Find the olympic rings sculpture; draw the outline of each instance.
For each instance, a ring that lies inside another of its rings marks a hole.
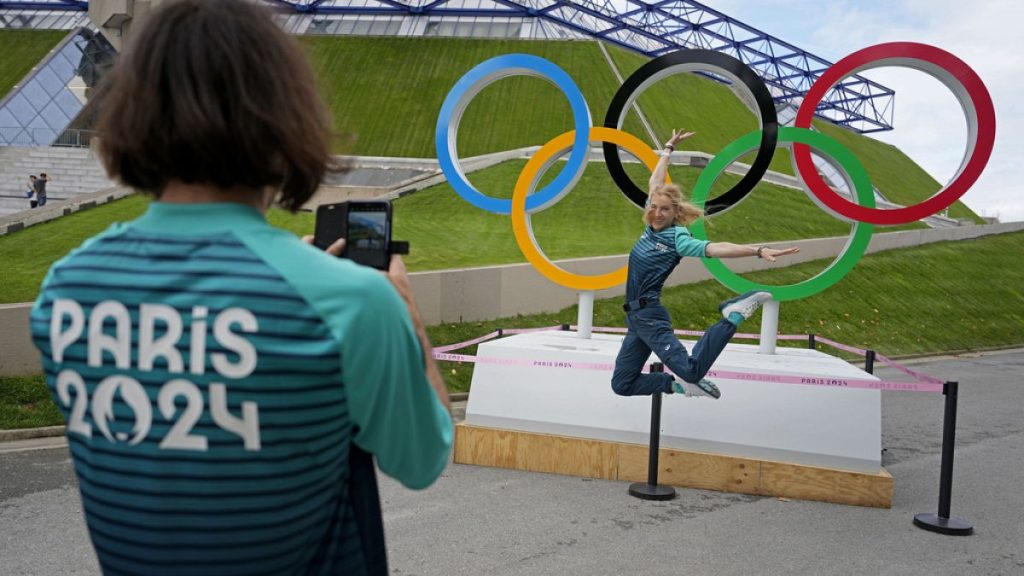
[[[574,290],[599,290],[625,283],[626,268],[595,276],[576,275],[557,266],[544,254],[534,237],[529,216],[553,205],[572,189],[585,170],[590,141],[602,141],[606,164],[616,185],[631,202],[643,209],[648,195],[629,179],[618,155],[621,146],[653,170],[659,156],[639,139],[620,130],[627,110],[643,91],[669,75],[697,70],[708,71],[731,80],[737,88],[742,86],[758,116],[761,127],[726,146],[703,170],[690,199],[710,217],[737,205],[765,175],[778,143],[792,143],[794,170],[809,197],[830,214],[854,224],[847,245],[831,265],[812,279],[786,286],[764,286],[742,278],[714,259],[702,259],[717,280],[738,293],[757,288],[770,291],[776,300],[794,300],[816,294],[843,278],[864,254],[876,224],[893,225],[918,220],[945,209],[963,195],[979,177],[991,155],[995,134],[995,114],[991,97],[977,74],[956,56],[933,46],[902,41],[870,46],[849,55],[826,70],[812,86],[801,104],[793,128],[778,126],[774,103],[769,91],[753,70],[732,56],[705,50],[681,50],[653,59],[631,75],[614,95],[602,127],[593,127],[586,100],[568,74],[549,61],[533,55],[509,54],[487,60],[466,73],[447,94],[436,124],[435,143],[441,168],[455,192],[473,205],[492,212],[511,215],[516,242],[526,258],[547,279]],[[810,129],[814,112],[828,91],[850,75],[881,66],[909,67],[932,75],[953,92],[964,111],[968,127],[968,145],[955,177],[934,196],[916,205],[890,210],[875,209],[873,188],[864,167],[851,152],[836,141]],[[518,178],[511,201],[481,195],[466,178],[456,153],[457,131],[463,113],[475,94],[501,78],[517,75],[537,76],[551,82],[567,96],[576,128],[549,141],[529,160]],[[811,157],[811,148],[838,164],[854,192],[856,204],[841,197],[820,179]],[[718,197],[707,199],[714,182],[730,163],[756,149],[755,159],[744,178]],[[570,156],[557,178],[534,194],[542,175],[567,151]],[[707,239],[703,219],[689,226],[695,238]]]

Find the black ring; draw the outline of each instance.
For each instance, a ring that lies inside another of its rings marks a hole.
[[[637,90],[651,77],[667,69],[689,64],[699,64],[713,72],[717,70],[729,74],[742,82],[754,98],[760,113],[762,136],[760,146],[751,168],[737,184],[716,198],[710,199],[705,203],[705,213],[709,215],[728,209],[745,197],[761,179],[766,172],[773,158],[777,142],[778,132],[777,116],[773,99],[766,86],[752,69],[737,59],[722,53],[708,50],[688,50],[684,49],[655,58],[634,72],[617,91],[609,107],[604,124],[605,127],[619,129],[624,118],[623,113],[627,106],[638,97]],[[603,148],[607,168],[613,179],[625,196],[639,207],[644,208],[649,194],[634,184],[626,173],[618,153],[617,145],[605,142]]]

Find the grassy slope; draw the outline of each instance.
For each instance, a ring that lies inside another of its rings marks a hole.
[[[509,218],[481,211],[462,200],[444,183],[396,201],[394,237],[410,241],[412,249],[406,261],[411,271],[525,262],[515,242]],[[538,242],[548,255],[555,259],[627,253],[642,228],[640,211],[622,197],[601,164],[592,164],[574,190],[553,207],[534,216],[533,225]],[[130,220],[142,213],[147,203],[145,196],[138,195],[0,237],[0,258],[5,264],[9,280],[0,285],[0,302],[20,302],[33,300],[49,266],[91,236],[105,229],[111,222]],[[714,240],[747,243],[772,242],[849,234],[849,226],[814,207],[802,192],[762,183],[741,205],[711,220],[710,236]],[[495,197],[510,197],[510,186],[526,161],[510,161],[472,175],[478,188]],[[271,223],[300,235],[311,233],[315,224],[312,213],[291,214],[272,209],[267,216]],[[699,174],[696,168],[674,168],[671,172],[673,179],[689,189]],[[649,174],[637,164],[627,164],[627,169],[638,181]],[[725,174],[716,185],[715,195],[739,177]],[[791,214],[802,214],[800,219],[792,219]]]
[[[684,143],[683,148],[715,154],[737,138],[760,127],[756,116],[723,84],[692,74],[678,74],[669,77],[651,86],[638,99],[641,109],[647,117],[660,141],[668,140],[672,130],[682,127],[696,132],[695,136]],[[609,47],[609,53],[623,77],[627,77],[649,60],[635,53]],[[780,148],[774,156],[771,166],[772,170],[792,175],[788,151]],[[752,161],[753,155],[741,159],[748,163]],[[630,116],[636,116],[636,111],[630,110]]]
[[[817,129],[854,151],[867,170],[872,181],[885,197],[898,204],[910,205],[934,195],[941,187],[939,183],[895,146],[864,136],[859,135],[827,122],[817,120],[813,123]],[[949,216],[955,218],[968,218],[977,223],[984,223],[973,211],[958,200],[949,208]]]
[[[4,97],[15,84],[21,81],[24,77],[68,32],[61,31],[6,30],[0,30],[0,64],[0,98]]]
[[[594,124],[602,124],[608,103],[619,85],[595,42],[538,41],[417,38],[394,39],[310,36],[301,38],[317,68],[322,87],[336,120],[336,148],[353,154],[410,157],[435,157],[433,138],[437,114],[448,91],[465,72],[490,57],[515,52],[539,55],[552,61],[570,74],[586,97]],[[459,154],[465,156],[541,144],[572,127],[571,111],[565,98],[553,85],[536,78],[506,78],[485,89],[468,107],[459,132]],[[686,145],[713,155],[739,136],[757,128],[756,118],[724,85],[689,74],[673,76],[649,88],[638,100],[659,139],[666,139],[673,127],[684,127],[698,132]],[[822,130],[836,137],[870,166],[873,182],[887,195],[898,202],[920,201],[938,190],[939,185],[904,155],[888,152],[889,145],[828,125]],[[628,76],[646,61],[645,57],[608,45],[608,50],[621,74]],[[772,161],[772,170],[792,174],[788,151],[779,149]],[[633,111],[628,114],[624,129],[646,141],[648,137]],[[950,214],[980,220],[965,206],[957,202]],[[495,111],[499,111],[504,119],[495,121]]]
[[[568,72],[584,94],[593,118],[602,118],[616,87],[615,79],[594,42],[528,41],[427,38],[395,39],[305,36],[302,40],[314,62],[323,91],[336,121],[339,147],[354,154],[411,157],[435,157],[434,134],[438,113],[448,92],[462,75],[488,58],[510,53],[534,54],[550,60]],[[536,77],[512,77],[486,87],[469,105],[459,128],[459,155],[468,156],[540,144],[574,127],[569,102],[555,86]],[[345,134],[356,134],[355,142],[346,142]],[[636,125],[627,129],[639,133]]]
[[[482,212],[460,200],[445,184],[401,199],[396,204],[395,234],[412,242],[413,250],[408,259],[411,269],[420,270],[524,261],[514,241],[509,218]],[[577,187],[553,207],[534,216],[531,221],[538,243],[552,259],[627,253],[641,230],[641,212],[624,198],[599,164],[591,164]],[[711,220],[711,238],[715,240],[750,243],[845,235],[849,233],[849,227],[815,208],[802,192],[762,183],[743,204]],[[516,177],[524,161],[510,161],[473,176],[479,188],[496,197],[510,197],[505,184]],[[700,171],[690,168],[673,168],[672,179],[688,189],[693,185]],[[635,179],[647,179],[649,172],[635,164],[626,166]],[[738,181],[738,176],[726,175],[715,185],[721,189]],[[789,217],[794,212],[805,216],[795,220]],[[437,219],[443,219],[445,226],[436,226]]]

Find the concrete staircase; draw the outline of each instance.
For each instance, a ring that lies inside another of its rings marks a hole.
[[[29,175],[45,172],[49,175],[50,181],[47,186],[48,203],[72,200],[78,196],[110,188],[116,185],[107,178],[105,171],[98,160],[88,148],[32,148],[0,147],[0,216],[5,216],[29,209],[29,200],[25,195]]]

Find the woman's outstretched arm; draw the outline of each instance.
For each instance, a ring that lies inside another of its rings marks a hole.
[[[776,249],[765,246],[742,245],[726,242],[713,242],[707,245],[705,252],[705,256],[711,258],[733,258],[755,256],[766,260],[772,262],[776,261],[776,257],[788,255],[799,252],[799,247],[793,247],[781,249]]]

